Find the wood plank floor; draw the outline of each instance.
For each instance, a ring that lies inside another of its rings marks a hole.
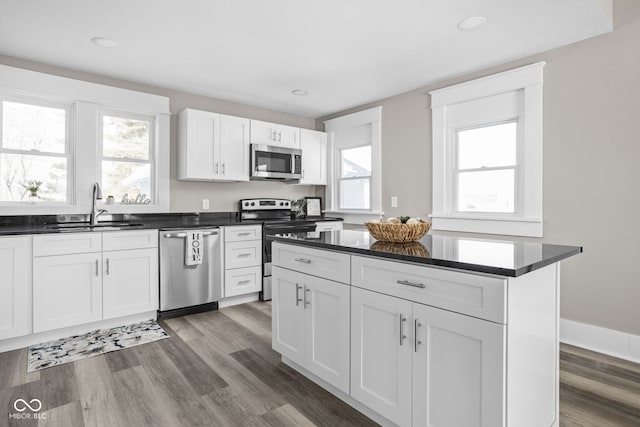
[[[271,304],[257,302],[160,322],[172,338],[31,373],[26,373],[26,348],[0,354],[0,426],[172,426],[375,426],[373,422],[280,362],[279,355],[271,349]],[[640,366],[628,362],[569,346],[563,346],[561,354],[561,427],[640,426]],[[8,419],[8,413],[15,413],[13,402],[18,399],[41,399],[46,419]]]

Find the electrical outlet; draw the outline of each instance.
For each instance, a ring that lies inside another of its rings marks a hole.
[[[210,208],[209,199],[202,199],[202,209],[208,209]]]
[[[396,196],[392,196],[391,199],[391,207],[397,207],[398,203],[398,197]]]

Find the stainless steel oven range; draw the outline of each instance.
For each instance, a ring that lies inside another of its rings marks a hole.
[[[271,300],[271,241],[267,240],[267,235],[290,233],[295,233],[315,231],[316,226],[315,221],[309,220],[291,220],[291,204],[289,200],[285,199],[244,199],[240,201],[240,218],[242,222],[263,224],[263,289],[259,296],[261,300]]]

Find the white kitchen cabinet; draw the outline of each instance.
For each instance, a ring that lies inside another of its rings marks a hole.
[[[412,302],[353,287],[351,293],[351,396],[396,424],[403,426],[411,426],[412,343],[411,345]]]
[[[504,390],[505,372],[504,326],[370,291],[352,287],[351,396],[400,426],[485,427],[503,426],[505,402]]]
[[[273,348],[281,354],[345,393],[349,393],[349,350],[350,290],[348,285],[327,280],[278,267],[273,267],[273,284],[272,305],[273,317],[272,326]]]
[[[413,362],[412,366],[413,390],[413,427],[437,426],[448,427],[460,426],[471,427],[497,427],[505,425],[505,342],[504,335],[506,326],[419,304],[413,303]]]
[[[41,332],[101,320],[102,316],[102,256],[101,252],[37,257],[33,259],[33,332]]]
[[[223,290],[225,298],[259,292],[262,290],[262,227],[258,224],[248,226],[234,226],[224,227],[224,263],[225,269]]]
[[[327,134],[323,132],[306,129],[300,129],[300,133],[302,154],[302,177],[299,184],[316,185],[327,185]]]
[[[253,144],[262,144],[299,149],[301,148],[300,137],[300,128],[255,120],[251,120],[250,127],[250,142]]]
[[[159,288],[158,271],[157,230],[127,231],[100,233],[95,232],[33,236],[33,332],[40,332],[102,320],[154,311],[158,309],[158,292]]]
[[[158,306],[158,248],[141,249],[124,250],[104,252],[102,256],[103,270],[103,319],[107,319],[157,310]]]
[[[316,222],[316,230],[314,230],[318,232],[327,231],[335,231],[342,230],[343,228],[343,221],[323,221],[319,222]]]
[[[185,180],[224,181],[249,181],[249,119],[190,109],[185,109],[179,113],[178,173],[178,179]]]
[[[26,335],[31,332],[31,323],[30,319],[32,310],[30,297],[31,279],[31,236],[22,236],[18,237],[0,237],[0,270],[2,277],[0,281],[0,340]]]

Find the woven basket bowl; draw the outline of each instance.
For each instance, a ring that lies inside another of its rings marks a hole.
[[[431,226],[428,222],[423,221],[417,224],[400,224],[380,222],[381,223],[365,222],[365,223],[371,235],[377,240],[386,242],[401,243],[417,241],[427,233]]]

